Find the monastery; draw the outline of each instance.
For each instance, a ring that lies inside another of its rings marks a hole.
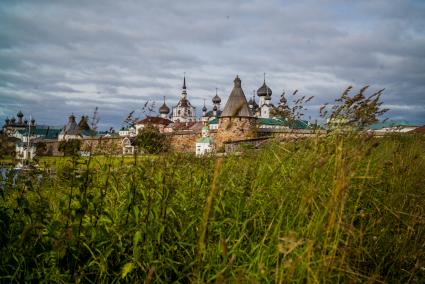
[[[265,76],[263,83],[258,89],[256,93],[260,101],[256,103],[255,93],[248,101],[242,87],[242,81],[237,75],[233,82],[233,88],[223,109],[221,109],[221,99],[216,91],[211,100],[213,109],[208,110],[204,101],[201,118],[196,116],[196,108],[190,101],[186,83],[186,79],[184,75],[180,97],[176,105],[170,108],[166,103],[165,96],[162,105],[158,108],[158,116],[148,116],[121,130],[117,133],[98,133],[89,128],[87,116],[82,116],[78,124],[73,114],[69,116],[67,124],[60,129],[40,126],[36,125],[35,120],[28,121],[23,119],[22,111],[18,113],[17,118],[7,119],[3,128],[9,135],[17,138],[24,142],[29,138],[34,144],[42,142],[47,145],[45,154],[52,155],[62,155],[58,150],[59,142],[77,138],[82,141],[82,151],[94,150],[98,153],[113,149],[115,154],[133,154],[135,150],[134,141],[139,131],[148,125],[154,126],[162,133],[168,137],[171,148],[177,151],[192,152],[201,155],[216,151],[225,151],[225,146],[231,143],[237,143],[260,140],[279,132],[288,132],[289,124],[284,118],[273,116],[273,109],[286,106],[286,100],[282,94],[277,107],[272,104],[272,90],[267,86]],[[299,121],[297,129],[309,129],[308,122]],[[25,147],[18,150],[23,151]]]

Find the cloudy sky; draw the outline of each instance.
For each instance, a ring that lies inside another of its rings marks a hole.
[[[186,73],[189,99],[200,110],[206,98],[209,109],[216,87],[224,103],[232,89],[234,77],[239,74],[245,94],[249,96],[262,85],[264,71],[275,103],[284,89],[288,94],[297,88],[302,95],[316,96],[309,105],[306,117],[316,118],[320,104],[333,101],[349,84],[356,90],[365,85],[370,85],[369,93],[385,87],[383,101],[391,111],[385,116],[395,119],[404,119],[420,124],[425,124],[425,1],[393,0],[344,0],[276,1],[272,0],[180,1],[149,0],[131,1],[37,1],[11,1],[1,0],[0,8],[0,120],[13,115],[19,110],[32,115],[40,124],[63,125],[72,112],[77,116],[85,114],[91,115],[95,107],[99,108],[100,128],[120,127],[127,114],[134,109],[140,117],[145,101],[154,101],[159,108],[165,95],[169,106],[175,104],[180,96],[183,74]]]

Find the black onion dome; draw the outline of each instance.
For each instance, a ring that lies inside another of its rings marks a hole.
[[[165,104],[165,101],[159,109],[159,113],[162,114],[168,114],[170,111],[169,107]]]
[[[5,121],[6,124],[9,124],[10,120],[9,118],[6,118]]]
[[[22,118],[24,116],[22,112],[20,110],[17,114],[18,119],[19,118]]]
[[[207,111],[207,107],[204,105],[202,109],[203,112],[206,112]]]
[[[218,109],[219,108],[215,105],[214,104],[213,111],[217,111]]]
[[[266,85],[265,80],[263,84],[257,91],[257,95],[261,97],[262,96],[272,95],[272,90]]]
[[[248,105],[253,105],[253,101],[251,97],[248,102]]]
[[[35,119],[31,119],[31,124],[35,124]]]
[[[221,103],[221,99],[217,94],[213,97],[212,102],[215,104],[220,104]]]

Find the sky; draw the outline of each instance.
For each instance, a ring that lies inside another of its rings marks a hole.
[[[177,1],[154,0],[54,1],[15,1],[1,0],[0,6],[0,123],[20,110],[27,116],[31,115],[40,124],[60,126],[66,124],[69,114],[93,116],[94,108],[98,107],[99,129],[120,128],[129,112],[134,111],[139,118],[147,114],[142,108],[146,102],[155,102],[156,109],[162,104],[164,95],[168,106],[174,106],[179,99],[184,73],[187,81],[188,97],[200,116],[205,98],[208,109],[212,108],[211,100],[217,88],[223,107],[232,88],[235,76],[239,74],[246,97],[250,96],[263,84],[263,74],[266,73],[266,82],[273,91],[272,100],[276,105],[283,90],[288,95],[296,90],[302,95],[315,97],[307,106],[305,119],[317,120],[321,103],[332,103],[349,85],[353,86],[353,94],[365,85],[370,85],[367,95],[384,88],[383,105],[391,110],[383,117],[398,120],[406,120],[419,125],[425,124],[425,1],[393,0],[341,0],[279,1],[275,0]]]

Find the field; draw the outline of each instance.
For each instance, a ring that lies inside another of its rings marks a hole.
[[[197,158],[191,155],[171,153],[157,156],[122,159],[118,157],[68,158],[47,158],[42,161],[56,174],[38,173],[21,175],[13,188],[11,178],[2,182],[5,186],[0,198],[0,282],[162,283],[176,282],[263,283],[321,283],[325,282],[425,283],[425,137],[409,135],[378,138],[356,135],[330,135],[302,141],[282,143],[273,142],[260,150],[246,149],[243,155]]]

